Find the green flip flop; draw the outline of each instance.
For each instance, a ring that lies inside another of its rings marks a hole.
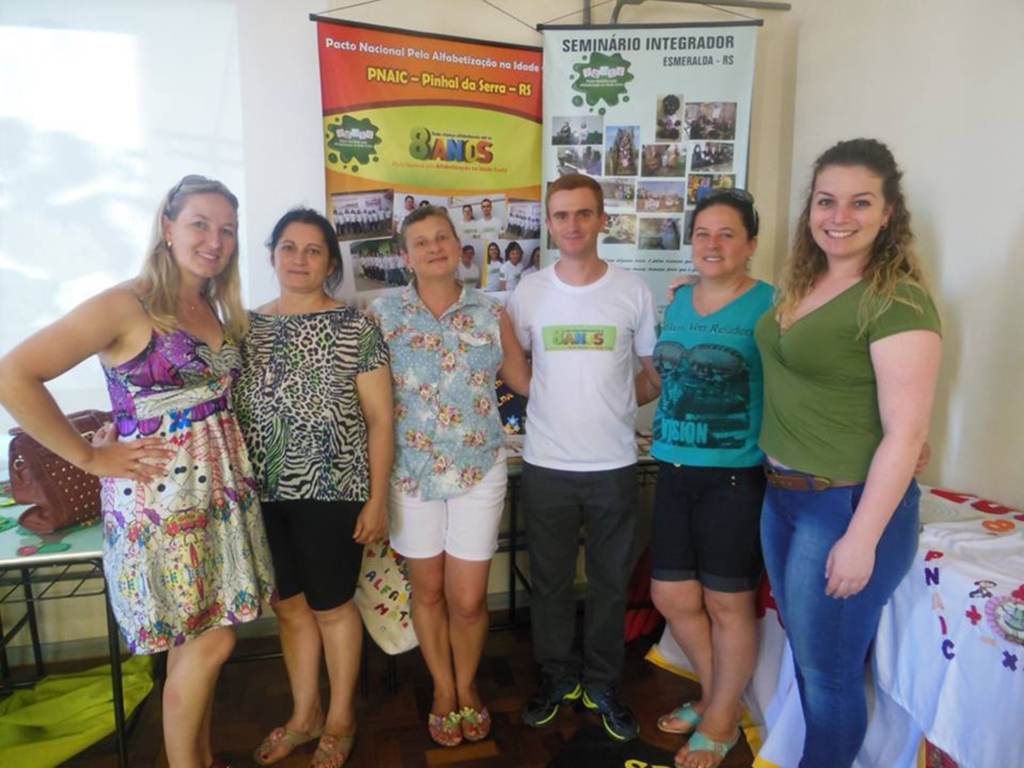
[[[669,713],[658,718],[657,722],[657,726],[660,731],[668,733],[685,735],[693,733],[698,726],[701,720],[701,715],[697,713],[693,706],[694,702],[688,702]],[[677,727],[673,727],[668,724],[673,719],[681,720],[687,723],[691,727],[685,728]]]
[[[698,731],[695,731],[686,745],[688,755],[697,752],[709,752],[715,755],[719,760],[712,765],[716,768],[722,763],[727,755],[737,744],[739,740],[739,734],[732,740],[728,742],[717,741],[706,736]],[[678,760],[674,760],[676,768],[685,768]]]

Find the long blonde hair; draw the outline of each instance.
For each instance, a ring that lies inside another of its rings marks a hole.
[[[909,305],[920,311],[921,307],[904,293],[896,292],[901,285],[914,285],[928,293],[926,278],[914,247],[910,219],[901,184],[902,173],[886,144],[873,139],[859,138],[841,142],[828,149],[816,160],[805,205],[799,218],[793,248],[778,294],[775,313],[778,320],[798,305],[811,291],[818,276],[827,270],[827,258],[813,238],[809,224],[816,179],[825,168],[835,166],[862,167],[881,178],[884,201],[892,212],[887,225],[878,234],[873,244],[870,258],[861,275],[868,284],[858,310],[859,335],[863,336],[869,325],[889,308],[894,301]]]
[[[157,212],[145,261],[139,275],[137,290],[156,328],[163,333],[173,332],[181,326],[177,314],[180,283],[180,269],[165,240],[163,230],[163,219],[176,220],[189,197],[196,194],[213,193],[223,196],[237,212],[239,199],[221,182],[196,175],[187,175],[165,195]],[[215,277],[207,280],[201,290],[202,297],[210,303],[224,327],[226,337],[235,342],[240,341],[248,331],[248,317],[241,300],[238,242],[225,269]]]

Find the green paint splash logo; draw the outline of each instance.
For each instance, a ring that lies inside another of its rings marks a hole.
[[[376,147],[382,141],[378,135],[378,127],[368,119],[357,119],[350,115],[345,115],[340,118],[333,118],[327,129],[326,140],[328,161],[332,164],[340,164],[346,167],[350,165],[353,172],[359,171],[359,165],[367,165],[371,162],[379,162]]]
[[[583,61],[574,65],[573,70],[579,75],[571,88],[583,95],[574,97],[573,103],[578,106],[582,105],[584,98],[589,106],[593,107],[603,100],[609,107],[617,105],[621,96],[623,101],[629,101],[626,85],[635,78],[628,70],[632,63],[624,59],[620,53],[609,55],[598,52],[592,52],[589,57],[589,61]]]

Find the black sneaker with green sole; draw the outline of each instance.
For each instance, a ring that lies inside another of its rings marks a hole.
[[[581,686],[578,682],[570,686],[559,686],[544,684],[539,692],[527,701],[522,711],[522,721],[531,727],[542,727],[546,725],[554,718],[563,702],[573,702],[579,700],[583,693]]]
[[[586,690],[583,694],[583,703],[587,708],[600,714],[602,723],[605,730],[614,740],[626,742],[637,738],[639,731],[639,726],[632,712],[625,704],[620,701],[616,692],[612,687],[600,692]]]

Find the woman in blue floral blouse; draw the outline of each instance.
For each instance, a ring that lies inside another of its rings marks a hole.
[[[412,591],[412,621],[435,686],[429,724],[432,739],[445,747],[485,738],[490,730],[490,716],[476,691],[475,676],[489,626],[485,601],[490,562],[497,547],[498,527],[504,505],[506,465],[495,391],[497,371],[510,387],[525,394],[529,384],[529,366],[499,302],[455,279],[462,247],[446,211],[426,205],[409,214],[402,223],[399,238],[403,255],[416,280],[402,291],[374,301],[369,311],[378,320],[391,352],[395,407],[395,458],[390,501],[390,544],[408,560]]]

